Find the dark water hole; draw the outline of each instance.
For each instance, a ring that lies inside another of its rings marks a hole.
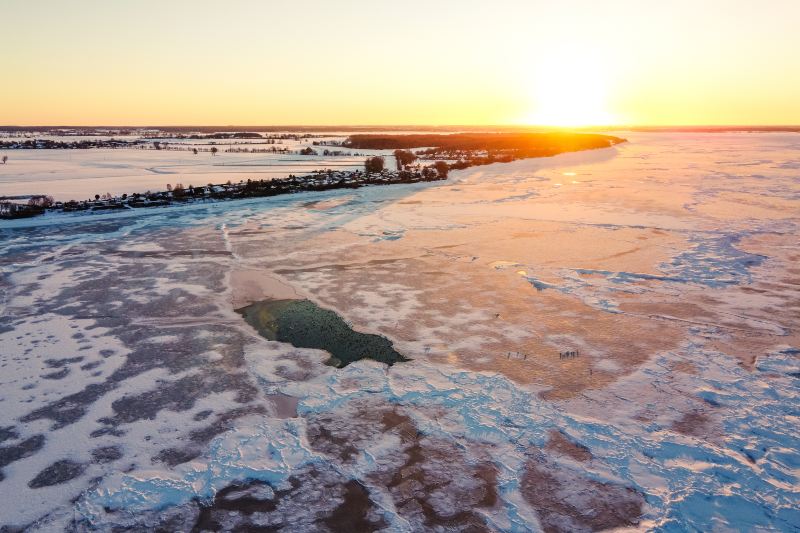
[[[327,364],[340,368],[358,360],[369,358],[389,365],[408,360],[394,349],[391,342],[383,336],[362,333],[354,330],[335,312],[320,307],[308,300],[264,300],[236,310],[253,327],[264,337],[270,340],[288,343],[296,347],[320,349],[325,350],[331,354]]]

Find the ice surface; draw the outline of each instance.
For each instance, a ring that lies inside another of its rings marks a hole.
[[[455,171],[446,183],[360,189],[117,214],[63,215],[0,223],[0,457],[2,524],[42,531],[122,526],[179,530],[214,523],[224,530],[269,525],[298,531],[350,529],[566,531],[626,525],[650,530],[797,530],[799,507],[800,273],[797,269],[800,186],[795,161],[800,139],[786,134],[631,134],[630,143],[606,150]],[[356,331],[385,335],[408,360],[388,367],[365,359],[339,369],[326,366],[327,353],[263,339],[233,309],[270,297],[307,299],[336,312]],[[580,354],[561,360],[563,350]]]

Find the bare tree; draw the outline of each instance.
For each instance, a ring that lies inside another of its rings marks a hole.
[[[396,158],[398,170],[401,170],[409,165],[414,162],[418,158],[415,154],[410,151],[398,149],[394,151],[394,157]]]
[[[384,161],[383,157],[377,156],[366,159],[365,164],[365,170],[368,174],[371,173],[380,173],[384,168]]]
[[[39,208],[48,208],[52,206],[54,202],[53,198],[51,196],[43,195],[35,195],[30,198],[28,202],[28,206]]]
[[[442,178],[446,178],[449,170],[449,166],[447,162],[443,161],[437,161],[434,163],[434,167],[437,172],[437,175]]]

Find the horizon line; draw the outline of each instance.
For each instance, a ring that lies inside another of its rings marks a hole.
[[[800,123],[794,124],[748,124],[736,123],[686,124],[615,124],[575,125],[517,124],[513,123],[505,124],[352,124],[345,123],[333,124],[219,124],[212,123],[202,124],[108,124],[99,123],[95,124],[0,124],[0,130],[9,129],[29,129],[33,128],[66,129],[91,128],[138,129],[175,128],[228,128],[251,129],[265,128],[274,129],[278,128],[285,129],[310,128],[321,129],[346,128],[496,128],[521,129],[539,128],[563,130],[606,129],[667,128],[671,129],[678,128],[690,129],[695,128],[755,128],[800,129]]]

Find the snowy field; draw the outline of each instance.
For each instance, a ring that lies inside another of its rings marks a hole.
[[[446,182],[309,193],[235,202],[91,215],[58,214],[0,224],[0,525],[34,531],[152,529],[179,531],[268,527],[292,531],[586,531],[619,528],[662,531],[799,531],[800,507],[800,134],[629,134],[630,142],[614,148],[454,171]],[[263,339],[234,310],[265,298],[306,298],[339,314],[356,331],[386,335],[409,361],[387,366],[365,359],[340,369],[324,365],[328,354]],[[9,170],[20,164],[31,185],[84,176],[108,184],[144,179],[149,168],[172,171],[149,178],[172,183],[228,169],[187,167],[170,152],[100,151],[14,154],[7,169],[0,166],[0,195],[13,192]],[[77,182],[70,194],[94,188]]]
[[[264,144],[265,139],[200,140],[180,139],[156,139],[148,141],[147,148],[103,148],[82,150],[60,149],[16,150],[0,148],[0,156],[6,155],[9,159],[6,165],[0,164],[0,196],[43,194],[53,196],[56,201],[84,200],[108,193],[115,196],[137,192],[165,190],[167,184],[181,183],[185,186],[204,186],[209,183],[237,182],[243,179],[268,179],[307,174],[319,169],[354,170],[363,167],[366,154],[390,155],[388,150],[353,150],[336,146],[313,146],[314,141],[343,141],[346,135],[295,140],[290,139],[280,140],[281,144]],[[106,137],[58,137],[37,135],[35,139],[46,139],[64,142],[107,139]],[[231,149],[263,150],[273,148],[284,148],[296,153],[239,153],[225,151]],[[325,149],[359,155],[323,156]],[[152,143],[156,141],[176,149],[153,150]],[[299,155],[295,152],[306,148],[312,148],[318,155]],[[219,150],[214,157],[207,151],[213,146]],[[393,169],[394,157],[388,157],[387,164]],[[20,139],[0,136],[0,140],[13,141]],[[139,138],[134,137],[118,137],[131,141]],[[200,149],[199,154],[193,154],[191,148]]]

